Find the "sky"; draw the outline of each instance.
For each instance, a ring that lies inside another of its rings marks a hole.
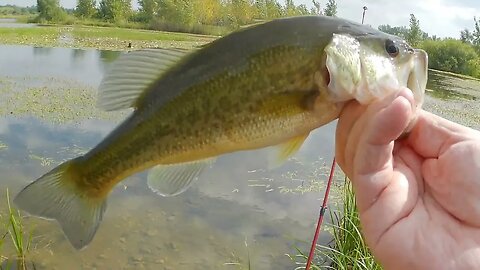
[[[439,37],[459,37],[459,31],[465,28],[473,30],[473,17],[476,16],[480,17],[480,1],[476,0],[403,0],[399,1],[383,0],[337,0],[338,16],[355,21],[361,21],[364,5],[368,8],[365,18],[365,23],[377,28],[379,24],[389,24],[392,26],[399,26],[403,25],[408,26],[409,20],[409,14],[413,13],[419,19],[422,30],[432,35],[436,35]],[[15,4],[21,6],[30,6],[36,4],[36,0],[0,0],[0,4]],[[76,0],[60,0],[61,5],[68,8],[72,8],[76,5]],[[309,7],[312,7],[312,0],[293,0],[298,4],[305,4]],[[320,0],[319,3],[324,4],[328,0]],[[137,1],[133,0],[134,8],[136,5]]]

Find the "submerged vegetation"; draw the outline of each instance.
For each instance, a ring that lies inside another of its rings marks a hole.
[[[10,82],[10,85],[14,84],[13,89],[7,93],[3,94],[0,103],[0,115],[29,116],[33,116],[58,124],[69,122],[76,122],[89,119],[120,120],[127,115],[128,111],[118,112],[106,112],[96,108],[95,97],[96,93],[94,88],[87,86],[75,81],[70,81],[53,78],[42,79],[36,78],[24,78],[20,81],[9,77],[1,79],[4,82]],[[0,151],[2,146],[0,143]]]

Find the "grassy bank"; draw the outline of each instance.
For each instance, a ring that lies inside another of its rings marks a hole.
[[[320,246],[317,251],[324,260],[326,258],[330,265],[324,268],[326,269],[349,270],[382,270],[381,266],[375,261],[361,234],[361,226],[355,199],[355,194],[350,182],[345,178],[343,204],[343,209],[339,211],[329,211],[333,219],[333,224],[329,225],[332,227],[333,241],[329,246]]]
[[[361,232],[361,226],[355,199],[355,194],[349,180],[345,179],[342,190],[343,196],[340,201],[344,204],[337,210],[330,210],[329,213],[332,219],[332,224],[324,224],[323,232],[332,234],[332,241],[327,245],[319,245],[316,247],[315,254],[311,268],[313,270],[327,269],[344,270],[382,270],[381,266],[377,263],[363,239]],[[299,254],[296,257],[297,269],[304,269],[306,261],[309,253],[299,250]]]
[[[480,78],[478,78],[467,75],[445,71],[433,69],[430,69],[433,71],[440,74],[448,76],[452,76],[460,79],[469,80],[479,81],[480,83]]]
[[[0,28],[0,44],[19,45],[28,45],[42,47],[63,47],[86,48],[92,48],[104,50],[125,50],[129,49],[130,42],[133,49],[148,48],[178,48],[191,49],[206,44],[218,37],[212,36],[168,32],[134,29],[108,27],[72,26],[43,26],[27,28]]]
[[[33,231],[26,227],[23,222],[23,218],[18,210],[17,210],[12,207],[8,189],[7,188],[6,195],[7,202],[6,200],[7,209],[6,213],[0,214],[0,257],[0,269],[10,270],[11,269],[22,270],[31,269],[35,269],[35,265],[31,262],[29,262],[29,253],[32,249],[31,242],[32,244]],[[14,254],[7,254],[1,249],[5,246],[13,246]]]

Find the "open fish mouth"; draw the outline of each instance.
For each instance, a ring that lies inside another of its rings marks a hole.
[[[428,77],[428,57],[427,53],[423,50],[419,49],[415,49],[414,52],[413,66],[409,73],[407,83],[407,87],[413,92],[416,103],[417,108],[423,104],[425,91],[427,83]]]

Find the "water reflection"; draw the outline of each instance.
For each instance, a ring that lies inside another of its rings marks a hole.
[[[214,166],[203,174],[196,185],[182,195],[172,198],[163,198],[156,195],[147,188],[145,173],[138,174],[124,181],[114,189],[109,199],[109,206],[97,235],[91,245],[82,252],[74,251],[67,242],[56,223],[35,219],[27,219],[28,224],[35,224],[36,249],[32,256],[40,269],[107,269],[141,268],[152,269],[231,269],[240,269],[239,265],[245,268],[250,263],[254,269],[292,269],[295,265],[283,254],[296,252],[295,247],[306,249],[306,242],[311,239],[322,193],[317,191],[302,195],[282,191],[295,189],[300,186],[308,187],[310,180],[322,180],[323,161],[329,163],[332,157],[335,122],[312,133],[294,160],[273,171],[265,170],[268,150],[248,151],[222,156]],[[0,170],[2,174],[0,201],[4,201],[4,190],[7,186],[14,195],[25,185],[51,169],[60,162],[83,153],[94,146],[115,127],[116,122],[87,119],[75,124],[56,125],[33,117],[21,117],[7,116],[0,119],[0,141],[9,146],[0,152]],[[36,77],[47,87],[49,82],[41,79],[46,77],[81,83],[94,87],[98,86],[104,71],[120,53],[110,51],[80,50],[57,48],[48,50],[23,46],[0,46],[0,76],[8,76],[21,80],[26,77]],[[320,158],[324,158],[319,163],[311,164]],[[328,241],[323,233],[323,242]],[[0,203],[0,211],[5,206]]]
[[[454,75],[451,75],[433,70],[429,70],[428,77],[427,89],[432,90],[427,92],[427,93],[437,98],[449,100],[458,99],[477,100],[477,95],[467,93],[461,90],[469,90],[469,87],[462,81],[466,81]],[[461,83],[458,82],[461,81]]]
[[[72,49],[72,60],[75,62],[80,61],[85,58],[85,53],[86,51],[82,49]]]
[[[0,18],[0,28],[24,28],[37,27],[37,25],[36,24],[18,23],[16,19],[8,18]]]

